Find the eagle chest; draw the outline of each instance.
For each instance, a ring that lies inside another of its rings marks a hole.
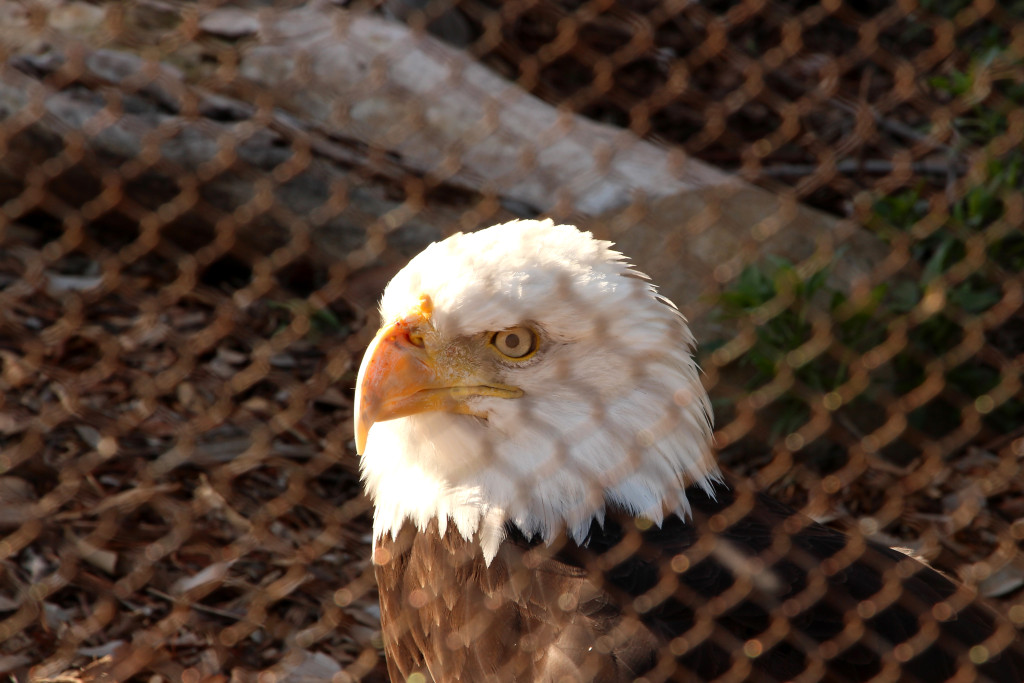
[[[605,595],[588,581],[581,570],[507,542],[489,566],[483,560],[478,544],[451,531],[441,538],[434,522],[422,533],[408,523],[395,538],[385,537],[375,546],[374,563],[380,596],[382,631],[390,675],[393,681],[404,681],[417,672],[430,681],[605,681],[634,680],[637,665],[629,658],[649,659],[658,646],[651,635],[631,624],[630,653],[622,652],[621,642],[608,647],[616,631],[624,628],[624,617],[609,605]]]

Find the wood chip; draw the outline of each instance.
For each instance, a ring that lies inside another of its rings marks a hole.
[[[199,23],[200,29],[207,33],[231,40],[235,40],[255,34],[260,30],[259,20],[250,13],[240,9],[225,7],[213,11],[203,16]]]

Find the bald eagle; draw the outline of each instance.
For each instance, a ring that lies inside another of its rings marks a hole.
[[[694,339],[681,313],[604,240],[551,221],[519,221],[449,238],[426,248],[389,282],[380,305],[383,324],[361,362],[356,392],[355,429],[365,487],[374,504],[374,559],[387,664],[393,681],[922,681],[1024,681],[1024,651],[1018,631],[965,588],[900,552],[831,530],[722,476],[713,455],[711,406],[692,355]]]

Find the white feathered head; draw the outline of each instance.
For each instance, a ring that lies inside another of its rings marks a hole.
[[[466,539],[478,535],[487,561],[495,555],[507,521],[515,524],[528,536],[539,534],[548,540],[563,530],[581,542],[594,518],[601,520],[608,505],[616,505],[660,523],[665,514],[687,515],[686,486],[696,483],[708,488],[719,476],[710,448],[711,408],[692,357],[693,337],[679,311],[605,242],[573,227],[545,221],[517,221],[469,234],[458,234],[428,247],[393,278],[380,301],[383,326],[368,349],[359,372],[355,413],[356,437],[365,484],[375,506],[374,537],[396,533],[408,519],[422,529],[436,517],[443,535],[450,521]]]

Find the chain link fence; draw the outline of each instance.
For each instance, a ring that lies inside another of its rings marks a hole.
[[[377,329],[376,300],[391,275],[432,240],[512,219],[551,216],[613,240],[688,316],[700,343],[699,359],[716,412],[716,441],[721,464],[813,518],[860,537],[907,549],[979,591],[1018,628],[1024,625],[1024,390],[1024,3],[979,0],[685,2],[648,0],[589,2],[455,0],[313,3],[51,0],[0,3],[0,671],[12,681],[387,681],[370,547],[370,505],[363,495],[352,438],[352,391],[361,354]]]

